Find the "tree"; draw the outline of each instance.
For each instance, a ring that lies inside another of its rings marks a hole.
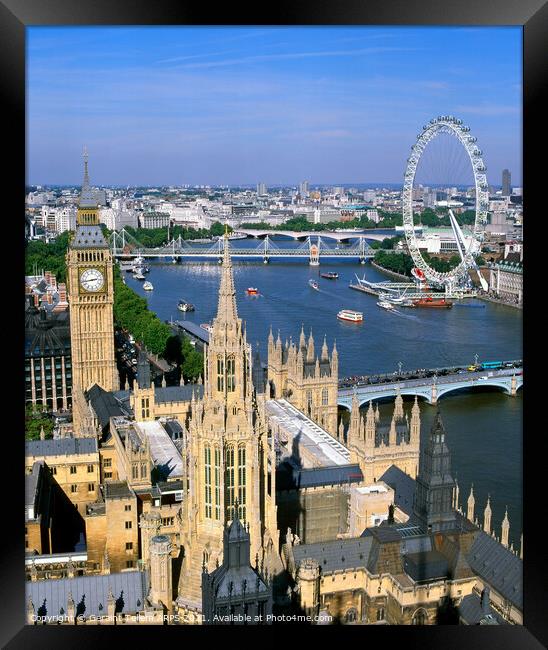
[[[196,380],[203,372],[203,363],[204,365],[203,355],[196,351],[193,346],[192,346],[188,337],[184,337],[181,342],[181,352],[182,358],[181,371],[185,380]]]
[[[219,222],[217,221],[212,224],[210,228],[210,232],[212,236],[220,236],[224,235],[225,230],[225,226]],[[232,232],[232,229],[229,227],[227,227],[228,232]]]
[[[26,440],[39,440],[40,438],[42,426],[44,428],[45,438],[51,438],[54,425],[52,420],[47,411],[44,411],[43,404],[28,404],[25,411],[25,436]]]

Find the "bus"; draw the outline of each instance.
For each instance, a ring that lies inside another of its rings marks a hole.
[[[498,369],[502,367],[504,362],[500,361],[491,361],[489,362],[484,362],[480,365],[483,370],[488,369]]]

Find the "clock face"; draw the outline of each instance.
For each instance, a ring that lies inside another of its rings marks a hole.
[[[80,284],[86,291],[95,292],[99,291],[103,287],[104,283],[104,276],[99,270],[95,269],[87,269],[81,274],[80,279]]]

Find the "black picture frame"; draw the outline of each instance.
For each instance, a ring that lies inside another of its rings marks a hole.
[[[546,44],[548,33],[548,6],[545,0],[459,0],[399,0],[316,2],[286,0],[250,9],[227,3],[218,7],[196,2],[125,0],[77,0],[0,0],[0,63],[3,92],[3,137],[13,141],[2,150],[8,163],[4,178],[5,198],[14,203],[3,222],[11,242],[22,242],[9,247],[16,263],[9,266],[15,276],[14,293],[17,298],[7,303],[4,351],[15,355],[12,364],[4,354],[9,391],[5,391],[2,438],[4,472],[2,510],[4,548],[0,558],[0,641],[3,647],[89,646],[119,637],[123,643],[166,642],[186,642],[190,635],[211,643],[218,629],[166,627],[159,640],[157,627],[138,626],[122,631],[112,627],[25,627],[25,588],[22,507],[24,488],[20,463],[24,450],[19,403],[24,387],[21,358],[23,325],[18,290],[23,253],[21,230],[18,221],[24,199],[25,171],[25,45],[25,27],[33,25],[166,25],[331,25],[523,25],[524,87],[523,187],[528,213],[542,207],[543,182],[545,91],[547,85]],[[543,475],[545,457],[538,446],[545,435],[542,419],[535,423],[535,409],[542,416],[542,397],[535,397],[537,375],[541,381],[539,353],[543,339],[534,335],[536,297],[542,291],[534,262],[541,273],[543,254],[539,227],[533,220],[542,218],[540,212],[531,219],[532,236],[528,230],[526,283],[524,307],[524,357],[528,381],[523,430],[523,523],[525,543],[524,560],[524,626],[452,627],[409,628],[368,626],[366,633],[359,627],[247,629],[237,628],[238,639],[255,640],[253,635],[267,632],[268,637],[295,646],[304,631],[314,643],[318,634],[326,643],[335,643],[348,634],[350,642],[369,643],[387,640],[428,647],[461,648],[539,648],[548,643],[547,614],[546,544],[541,529],[546,518]],[[220,641],[228,642],[231,630],[223,629]],[[12,394],[15,408],[9,408]]]

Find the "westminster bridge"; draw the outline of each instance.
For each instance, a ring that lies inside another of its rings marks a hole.
[[[482,368],[472,371],[462,368],[442,368],[423,372],[428,376],[413,378],[400,375],[395,379],[389,375],[370,377],[362,377],[358,379],[344,379],[339,382],[338,401],[339,406],[351,409],[353,395],[356,394],[360,407],[369,402],[386,398],[394,398],[398,393],[402,396],[416,396],[425,400],[431,404],[436,404],[439,398],[449,393],[465,389],[489,387],[499,388],[507,394],[513,396],[523,385],[523,374],[521,361],[506,362],[505,366],[513,363],[514,367],[505,367],[498,369]]]

